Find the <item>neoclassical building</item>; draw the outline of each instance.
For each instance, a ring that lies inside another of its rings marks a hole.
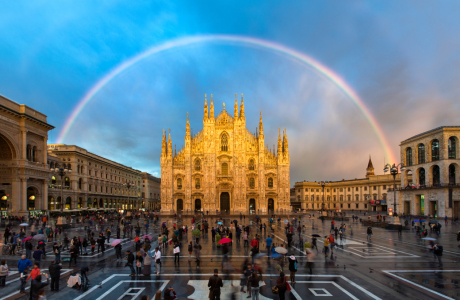
[[[460,133],[460,126],[442,126],[416,135],[401,142],[400,147],[401,162],[403,162],[405,168],[402,172],[401,179],[401,189],[398,189],[396,194],[397,204],[396,208],[398,213],[443,217],[460,217],[460,149],[459,145]],[[394,203],[393,193],[390,194],[389,202]]]
[[[191,135],[188,113],[186,123],[185,146],[177,152],[172,149],[171,136],[163,135],[161,161],[161,211],[169,211],[197,210],[205,212],[218,212],[246,213],[250,211],[265,213],[272,211],[284,211],[289,210],[290,202],[290,179],[289,170],[290,164],[287,133],[279,131],[277,151],[269,149],[265,144],[263,124],[261,114],[258,132],[252,134],[246,127],[246,122],[243,99],[239,108],[235,94],[234,112],[233,117],[225,108],[225,102],[221,112],[215,118],[212,95],[209,109],[205,98],[203,124],[203,129],[195,135]]]
[[[34,214],[36,211],[45,209],[48,192],[47,183],[50,172],[47,163],[47,153],[46,148],[48,137],[48,132],[55,127],[47,123],[47,116],[23,104],[19,104],[0,95],[0,208],[2,214],[17,215],[22,215]]]
[[[394,180],[391,174],[376,175],[374,171],[374,166],[370,157],[366,170],[365,177],[350,179],[345,179],[338,181],[331,181],[323,186],[319,182],[313,181],[295,182],[296,198],[293,202],[294,209],[313,210],[318,210],[324,208],[325,210],[344,211],[366,210],[371,211],[387,211],[387,198],[394,185]],[[396,177],[396,187],[400,187],[400,173]]]
[[[43,209],[49,212],[58,212],[62,210],[65,212],[85,210],[116,210],[139,209],[150,209],[149,199],[141,197],[142,185],[144,174],[140,171],[92,153],[85,149],[75,145],[57,144],[48,144],[48,162],[50,169],[59,168],[65,168],[73,170],[61,178],[58,173],[50,172],[48,180],[48,197],[47,206]]]

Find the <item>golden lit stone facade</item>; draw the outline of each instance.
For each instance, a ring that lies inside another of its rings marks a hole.
[[[19,104],[0,95],[0,209],[2,215],[22,216],[35,213],[46,209],[46,200],[48,196],[48,187],[47,183],[50,172],[47,163],[47,154],[46,149],[49,131],[55,128],[47,122],[47,116],[23,104]]]
[[[270,150],[265,145],[262,115],[260,116],[259,133],[254,134],[247,130],[243,99],[239,108],[235,94],[234,115],[230,115],[225,109],[225,102],[223,106],[223,110],[215,119],[212,95],[209,111],[205,95],[203,129],[196,135],[191,134],[188,115],[186,124],[185,145],[181,150],[173,152],[170,133],[168,138],[163,134],[161,161],[161,210],[166,212],[179,211],[200,211],[212,213],[218,212],[245,213],[252,211],[263,213],[267,213],[271,211],[284,211],[289,210],[290,200],[290,179],[289,170],[290,164],[287,134],[279,132],[277,151]]]
[[[376,211],[387,211],[387,199],[393,187],[394,181],[393,176],[389,174],[379,175],[375,175],[373,165],[370,157],[366,171],[366,178],[357,178],[349,180],[332,181],[323,187],[317,182],[305,181],[295,183],[296,196],[295,209],[314,210],[324,209],[338,211],[357,211],[361,210]],[[396,186],[399,187],[400,181],[400,173],[396,177]]]

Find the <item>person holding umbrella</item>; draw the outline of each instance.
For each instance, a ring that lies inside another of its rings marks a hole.
[[[289,258],[288,256],[289,266],[290,274],[291,284],[295,284],[295,274],[297,271],[297,261],[294,255],[292,254]]]

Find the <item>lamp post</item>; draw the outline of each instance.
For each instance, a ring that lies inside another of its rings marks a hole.
[[[63,195],[63,189],[65,182],[64,183],[65,177],[64,177],[67,173],[71,173],[72,170],[69,168],[70,169],[64,168],[51,168],[50,171],[60,176],[61,178],[61,214],[63,214],[64,206],[65,205]],[[64,219],[62,215],[59,217],[58,218],[57,225],[61,225],[61,226],[66,224],[66,222],[65,217]]]
[[[325,208],[324,189],[327,184],[328,186],[330,182],[328,181],[320,181],[319,183],[318,181],[318,186],[319,184],[322,188],[323,195],[322,196],[322,210],[323,212]]]
[[[394,165],[387,164],[384,169],[384,173],[390,171],[390,174],[393,176],[394,180],[394,205],[393,210],[394,210],[393,214],[394,218],[394,224],[398,224],[399,226],[399,219],[398,215],[396,211],[396,184],[395,180],[396,176],[399,172],[399,171],[403,171],[405,168],[403,163],[397,164],[399,165],[393,164]]]
[[[126,182],[122,185],[128,189],[128,204],[129,206],[130,197],[129,192],[132,187],[134,187],[134,183],[132,182]]]

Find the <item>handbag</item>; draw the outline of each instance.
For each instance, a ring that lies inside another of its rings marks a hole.
[[[137,261],[136,263],[136,267],[141,267],[142,265],[140,261]]]
[[[291,288],[290,284],[286,281],[286,288],[289,292],[291,289]]]
[[[276,286],[274,286],[272,287],[272,291],[274,294],[278,294],[279,292],[279,288]]]

